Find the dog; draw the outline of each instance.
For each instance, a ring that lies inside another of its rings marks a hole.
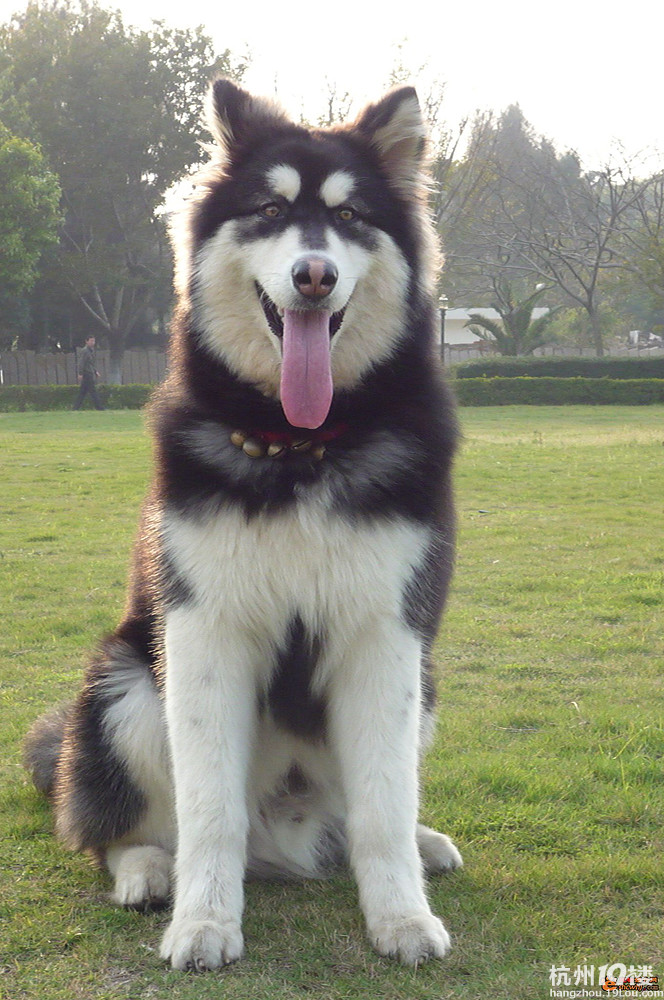
[[[318,877],[347,862],[353,870],[370,941],[379,953],[412,965],[446,953],[450,938],[426,899],[424,872],[456,869],[463,861],[450,838],[418,824],[418,761],[432,734],[434,690],[430,657],[454,561],[454,513],[450,480],[457,433],[454,406],[436,355],[433,292],[438,256],[427,206],[426,133],[415,90],[403,86],[366,108],[353,123],[316,131],[292,122],[279,107],[221,78],[211,86],[206,119],[215,144],[188,201],[173,223],[177,295],[168,375],[151,406],[156,468],[141,518],[124,618],[92,659],[76,703],[38,720],[26,741],[26,762],[36,783],[54,802],[57,834],[67,847],[91,853],[113,875],[115,902],[139,909],[174,902],[160,954],[178,970],[214,970],[242,957],[243,888],[245,877]]]

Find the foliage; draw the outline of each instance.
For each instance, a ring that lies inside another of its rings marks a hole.
[[[550,309],[544,314],[533,320],[533,312],[545,289],[539,288],[524,300],[516,302],[511,284],[505,280],[496,280],[497,300],[491,304],[500,316],[500,323],[478,313],[472,313],[466,324],[476,336],[484,340],[493,341],[501,355],[514,356],[531,353],[555,339],[550,330],[550,326],[556,310]]]
[[[0,412],[53,411],[71,409],[78,392],[77,386],[2,386],[0,390]],[[111,410],[139,409],[146,405],[155,387],[144,385],[113,385],[99,384],[97,390],[104,406]],[[87,401],[87,407],[92,405]]]
[[[148,32],[125,27],[119,12],[107,11],[93,3],[64,0],[51,4],[32,3],[0,30],[0,74],[11,86],[12,98],[1,105],[39,143],[61,182],[65,218],[57,257],[49,275],[54,284],[68,287],[97,327],[107,338],[117,364],[126,339],[148,311],[162,317],[169,303],[170,259],[166,245],[163,209],[164,194],[200,159],[200,106],[210,76],[221,71],[241,76],[242,66],[233,66],[228,52],[215,57],[210,39],[199,30],[175,30],[157,21]]]
[[[57,238],[57,227],[60,220],[59,207],[60,190],[57,178],[47,167],[40,150],[31,143],[14,135],[0,122],[0,272],[0,339],[6,330],[7,312],[13,300],[32,287],[37,277],[39,262],[44,252]],[[11,330],[8,334],[11,341]]]
[[[524,405],[609,405],[632,406],[664,403],[664,379],[624,379],[568,377],[492,377],[488,378],[462,378],[454,384],[455,394],[461,406]]]
[[[571,376],[564,370],[551,376],[549,367],[536,374],[520,372],[518,366],[505,366],[506,370],[497,372],[490,362],[470,362],[467,367],[458,365],[457,378],[452,382],[458,402],[463,406],[505,405],[510,403],[548,405],[577,404],[640,405],[664,402],[664,377],[660,376],[626,371],[617,375],[610,369],[603,374],[586,374],[582,377]],[[0,413],[71,410],[77,393],[76,386],[5,386],[0,388]],[[148,403],[154,390],[154,386],[132,385],[99,385],[98,390],[104,406],[111,410],[141,409]],[[487,374],[474,373],[472,365],[487,366]]]
[[[571,357],[486,358],[463,362],[453,366],[452,371],[456,379],[500,376],[505,377],[525,376],[570,377],[623,379],[664,379],[664,355],[637,358],[631,357],[605,357],[601,358]]]
[[[549,141],[536,134],[517,106],[509,107],[496,121],[477,118],[467,153],[456,168],[465,177],[473,193],[459,224],[450,226],[444,217],[441,221],[446,248],[451,285],[467,297],[469,288],[482,298],[499,296],[501,283],[522,284],[517,298],[537,281],[544,281],[557,297],[557,304],[576,305],[586,312],[596,353],[604,353],[604,326],[600,317],[604,278],[609,272],[631,268],[633,276],[654,288],[661,275],[652,248],[660,245],[664,215],[660,212],[654,190],[655,178],[640,179],[627,159],[605,164],[600,170],[585,171],[574,152],[559,153]],[[647,279],[645,260],[653,273]]]
[[[664,311],[664,171],[659,171],[650,180],[648,184],[637,186],[633,212],[629,220],[629,224],[621,230],[619,248],[625,268],[630,275],[637,278],[640,285],[647,288],[653,309]]]

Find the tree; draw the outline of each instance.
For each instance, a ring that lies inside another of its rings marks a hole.
[[[38,275],[38,264],[45,250],[57,240],[57,229],[60,218],[59,208],[60,190],[57,177],[47,169],[41,151],[29,142],[11,134],[0,122],[0,262],[0,331],[3,342],[12,340],[11,320],[17,298],[31,289]]]
[[[516,301],[513,290],[507,281],[497,282],[497,300],[491,305],[499,313],[500,322],[478,313],[471,313],[466,325],[481,339],[493,341],[502,355],[512,356],[532,354],[536,349],[555,339],[549,328],[558,309],[551,309],[533,320],[533,312],[536,305],[547,289],[539,286],[526,300]]]
[[[621,232],[648,184],[634,179],[628,162],[608,164],[600,171],[584,172],[574,153],[559,154],[548,140],[536,136],[518,107],[510,107],[483,140],[487,164],[480,197],[475,199],[468,225],[450,234],[454,246],[453,264],[459,272],[465,271],[490,294],[502,280],[529,285],[542,280],[556,289],[566,302],[582,307],[587,313],[597,354],[603,354],[603,333],[600,315],[600,278],[605,272],[625,266],[619,251]]]
[[[659,171],[648,179],[645,183],[632,180],[630,186],[634,192],[633,209],[622,228],[620,253],[625,269],[636,278],[639,284],[647,289],[653,307],[658,310],[664,310],[664,171]]]
[[[392,87],[424,80],[424,85],[418,84],[418,94],[428,126],[429,137],[428,152],[433,182],[431,186],[431,205],[436,225],[441,236],[445,259],[445,265],[440,282],[440,290],[449,295],[464,293],[466,273],[455,268],[456,254],[462,232],[466,231],[468,222],[493,178],[488,152],[492,139],[489,135],[494,120],[490,112],[477,112],[474,117],[466,116],[452,125],[445,116],[445,83],[439,78],[432,79],[426,64],[413,68],[408,62],[404,44],[397,46],[397,59],[390,72],[386,85]],[[460,149],[467,143],[465,156],[459,160]]]
[[[621,230],[644,185],[631,176],[628,164],[617,165],[609,164],[598,171],[580,173],[571,157],[551,157],[546,169],[535,173],[535,182],[525,198],[526,210],[522,219],[516,222],[512,244],[525,268],[534,274],[554,283],[572,302],[581,306],[588,315],[595,349],[598,357],[604,353],[603,331],[600,313],[600,280],[603,273],[623,267],[618,250]]]
[[[240,77],[244,66],[232,64],[228,51],[215,57],[211,41],[200,31],[176,31],[157,21],[149,32],[126,28],[120,15],[84,1],[79,5],[67,0],[50,4],[32,3],[0,30],[0,73],[11,81],[13,98],[9,112],[23,111],[23,126],[39,141],[62,186],[64,219],[57,258],[51,271],[51,281],[67,285],[98,331],[104,333],[110,347],[114,381],[118,380],[124,344],[134,328],[164,297],[164,287],[170,279],[170,256],[166,247],[163,207],[164,194],[200,159],[200,141],[205,136],[199,121],[202,96],[212,75],[222,71]]]
[[[496,245],[495,232],[499,227],[505,201],[514,202],[514,193],[507,190],[506,177],[517,175],[522,161],[534,152],[535,140],[532,130],[518,106],[511,106],[497,120],[491,112],[478,112],[471,123],[462,123],[463,131],[444,157],[435,159],[434,171],[437,182],[435,205],[436,217],[445,250],[445,285],[457,298],[486,303],[498,294],[500,284],[509,272],[511,285],[519,285],[519,276],[506,270],[513,255]],[[464,154],[459,160],[455,159],[458,147],[469,126],[470,132]],[[525,295],[533,280],[523,278],[521,294]]]

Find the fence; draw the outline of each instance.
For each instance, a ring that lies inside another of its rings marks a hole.
[[[77,353],[38,354],[33,351],[22,350],[5,352],[0,355],[0,385],[77,385]],[[122,364],[122,384],[154,384],[160,382],[165,375],[167,362],[165,353],[152,350],[137,350],[125,351]],[[494,353],[487,345],[444,345],[444,361],[446,365],[477,358]],[[595,356],[595,349],[554,345],[535,351],[537,356]],[[642,357],[664,354],[664,348],[631,347],[618,349],[607,349],[606,353],[611,356]],[[96,350],[96,360],[102,384],[109,382],[110,356],[108,351]]]
[[[0,384],[9,385],[77,385],[77,356],[76,352],[68,353],[38,354],[34,351],[20,350],[3,352],[0,356]],[[166,369],[166,354],[154,350],[129,350],[124,353],[122,365],[122,384],[155,384],[163,379]],[[96,350],[96,363],[101,383],[109,382],[110,364],[110,351]]]
[[[494,356],[498,353],[486,341],[472,344],[444,345],[444,362],[446,366],[462,361],[473,360],[488,356]],[[591,347],[586,347],[555,345],[551,345],[534,350],[535,356],[585,357],[596,357],[596,350]],[[648,347],[644,346],[617,347],[615,346],[605,347],[606,356],[636,357],[664,356],[664,347]]]

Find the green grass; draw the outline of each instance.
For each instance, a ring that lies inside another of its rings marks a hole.
[[[455,937],[448,960],[410,971],[375,956],[364,940],[353,884],[348,878],[294,886],[248,885],[246,916],[247,958],[222,974],[196,978],[171,972],[158,959],[156,948],[168,916],[125,913],[107,903],[108,878],[54,842],[49,811],[20,768],[19,741],[39,711],[74,692],[88,651],[100,635],[113,627],[122,608],[129,550],[149,466],[149,446],[138,412],[25,413],[0,416],[2,478],[0,532],[0,742],[0,994],[18,998],[229,998],[415,1000],[548,997],[551,965],[648,964],[664,976],[664,866],[663,588],[664,408],[494,408],[461,410],[465,440],[456,471],[460,524],[457,574],[437,648],[441,708],[437,742],[424,767],[422,818],[453,835],[466,859],[461,873],[431,881],[431,899]]]

